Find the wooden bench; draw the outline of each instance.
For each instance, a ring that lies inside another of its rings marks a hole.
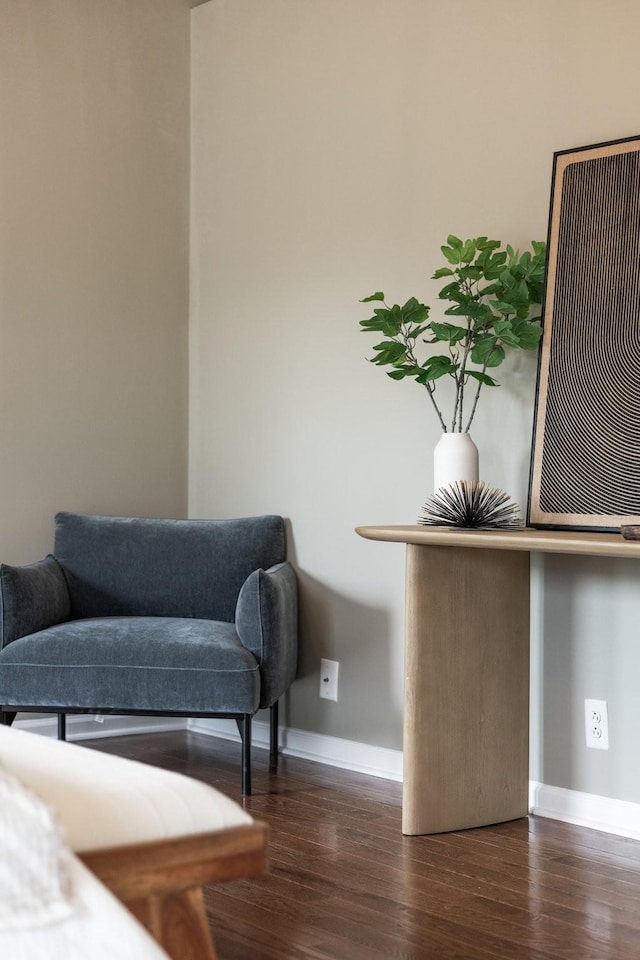
[[[207,884],[264,874],[267,866],[267,827],[253,820],[239,805],[206,784],[174,772],[7,727],[0,727],[0,763],[54,810],[63,826],[70,849],[128,908],[174,960],[214,960],[216,955],[205,911],[202,888]]]

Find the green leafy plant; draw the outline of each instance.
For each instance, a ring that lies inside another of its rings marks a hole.
[[[494,387],[500,384],[488,373],[502,364],[508,349],[537,350],[541,336],[540,315],[534,311],[542,302],[546,253],[545,242],[531,242],[532,249],[521,254],[508,245],[503,250],[501,241],[481,237],[462,240],[451,234],[441,249],[447,264],[434,271],[433,279],[447,279],[438,297],[449,304],[444,313],[451,321],[429,320],[430,308],[413,297],[403,305],[386,306],[383,292],[377,292],[360,302],[380,302],[371,319],[360,321],[363,332],[383,333],[384,339],[374,346],[373,363],[392,368],[386,372],[394,380],[410,378],[426,389],[444,432],[468,432],[475,415],[482,386]],[[448,376],[456,383],[452,417],[448,428],[436,395],[437,380]],[[418,340],[427,345],[446,344],[446,352],[430,352],[424,361],[417,357]],[[469,414],[465,409],[468,387],[472,392]]]

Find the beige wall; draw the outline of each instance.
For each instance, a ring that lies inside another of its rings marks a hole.
[[[13,563],[34,560],[51,547],[54,512],[59,509],[176,516],[186,512],[188,247],[189,7],[187,0],[0,0],[0,423],[0,559]]]
[[[193,76],[191,404],[190,510],[193,515],[233,515],[274,510],[291,519],[293,554],[300,568],[303,611],[302,667],[289,701],[290,725],[398,749],[401,745],[403,579],[403,548],[364,542],[352,533],[359,523],[413,522],[431,487],[431,450],[439,435],[434,417],[414,383],[394,383],[365,361],[373,343],[357,331],[366,310],[357,300],[380,288],[395,300],[415,294],[433,301],[436,287],[429,279],[447,233],[496,236],[520,246],[545,235],[553,151],[638,133],[640,9],[634,0],[543,0],[533,5],[511,0],[323,0],[214,0],[192,11]],[[640,616],[638,593],[617,566],[594,572],[569,559],[555,562],[546,578],[537,566],[535,623],[548,639],[534,636],[534,778],[640,801],[633,729],[640,727],[640,704],[620,675],[640,677],[637,638],[628,626]],[[500,390],[484,397],[474,430],[484,479],[503,487],[525,506],[535,373],[533,362],[521,359],[505,367]],[[606,763],[582,745],[582,698],[609,698],[613,739]],[[623,611],[620,631],[603,639],[584,617],[569,622],[561,607],[580,608],[586,594],[596,606],[600,596]],[[340,702],[317,699],[319,657],[340,660]],[[604,649],[615,664],[603,684]]]

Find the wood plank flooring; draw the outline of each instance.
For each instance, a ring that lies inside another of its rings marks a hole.
[[[278,774],[269,775],[267,751],[254,748],[254,795],[244,802],[251,815],[270,824],[270,876],[212,887],[206,891],[207,907],[220,960],[531,960],[640,960],[640,843],[586,829],[532,817],[493,827],[427,837],[401,836],[401,785],[294,758],[281,757]],[[238,801],[240,788],[239,746],[199,734],[181,732],[90,741],[88,746],[183,772],[207,782]]]

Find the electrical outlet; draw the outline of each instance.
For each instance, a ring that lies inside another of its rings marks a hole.
[[[328,699],[338,701],[338,680],[339,662],[322,658],[320,664],[320,688],[319,692],[320,698]]]
[[[601,700],[585,699],[585,725],[586,747],[604,750],[609,750],[608,711],[607,702]]]

